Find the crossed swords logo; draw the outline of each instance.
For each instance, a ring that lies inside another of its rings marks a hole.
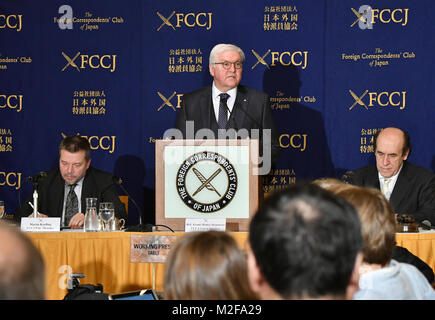
[[[174,91],[172,95],[167,99],[164,95],[159,92],[157,92],[160,97],[163,101],[163,102],[157,110],[158,111],[159,111],[166,105],[170,107],[175,111],[176,111],[175,107],[173,105],[170,101],[176,94],[176,91]]]
[[[196,168],[193,168],[193,171],[197,177],[201,182],[202,183],[193,194],[192,196],[194,196],[198,193],[204,188],[206,188],[208,190],[213,191],[217,193],[220,198],[221,196],[221,195],[211,183],[211,181],[223,170],[219,168],[215,171],[210,177],[206,179]]]
[[[368,110],[368,108],[362,100],[362,99],[368,92],[368,90],[367,90],[359,97],[351,90],[349,90],[350,94],[352,95],[355,100],[355,101],[349,109],[350,110],[351,110],[358,104],[365,107],[366,110]]]
[[[75,63],[76,58],[80,55],[80,52],[77,53],[72,59],[67,55],[63,52],[61,53],[68,62],[63,68],[62,71],[64,71],[67,67],[71,65],[72,66],[78,70],[80,73],[80,70],[76,64]]]
[[[357,22],[361,20],[363,23],[367,23],[367,19],[363,17],[370,11],[366,10],[361,14],[353,8],[351,8],[351,9],[356,16],[358,17],[351,25],[352,28]]]
[[[166,18],[161,14],[158,11],[157,14],[161,19],[163,22],[159,27],[157,30],[158,31],[165,25],[170,26],[174,31],[175,29],[175,28],[169,20],[170,20],[175,13],[175,11],[174,10],[168,18]]]
[[[253,69],[260,63],[264,65],[269,69],[270,69],[269,65],[264,61],[265,57],[271,52],[270,48],[263,56],[261,56],[253,50],[251,50],[253,54],[254,54],[258,61],[253,65],[251,69]]]

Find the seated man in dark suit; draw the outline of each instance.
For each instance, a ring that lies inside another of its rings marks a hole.
[[[97,198],[97,206],[102,202],[114,202],[115,216],[118,218],[127,218],[125,206],[120,201],[116,189],[113,175],[94,168],[89,166],[91,162],[90,153],[90,145],[87,139],[77,135],[65,137],[62,141],[59,147],[59,168],[48,172],[46,177],[40,179],[38,186],[38,217],[61,217],[61,225],[73,228],[82,228],[84,223],[84,213],[86,209],[86,203],[85,199],[91,197]],[[14,217],[15,221],[20,221],[21,217],[33,216],[33,210],[29,203],[32,202],[32,195],[30,195],[22,206],[15,212]]]
[[[411,148],[410,143],[410,139],[407,133],[397,128],[385,128],[376,134],[374,143],[376,160],[376,165],[367,166],[356,170],[347,176],[347,182],[360,186],[379,188],[390,202],[393,209],[396,214],[405,214],[414,215],[415,221],[420,222],[426,220],[430,221],[432,225],[435,225],[435,174],[429,170],[422,167],[416,166],[407,161]]]
[[[260,142],[260,152],[262,152],[263,167],[267,166],[266,160],[271,164],[276,163],[279,151],[279,145],[272,112],[268,95],[260,91],[240,85],[243,63],[245,56],[243,52],[239,47],[229,44],[217,44],[210,53],[209,68],[210,73],[214,79],[212,85],[184,94],[180,110],[177,117],[175,127],[183,134],[174,138],[181,139],[221,139],[238,137],[245,138],[258,138]],[[189,124],[195,126],[191,130]]]

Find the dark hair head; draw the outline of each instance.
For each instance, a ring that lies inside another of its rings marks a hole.
[[[73,135],[75,136],[66,136],[61,142],[59,148],[59,155],[61,151],[61,150],[65,150],[71,153],[75,153],[82,150],[85,152],[85,159],[86,161],[90,160],[90,153],[91,151],[89,141],[85,138],[81,136],[77,135]]]
[[[316,185],[310,184],[296,184],[285,190],[276,193],[265,200],[251,221],[249,236],[250,245],[255,256],[259,267],[268,284],[283,298],[301,298],[306,297],[315,298],[329,295],[334,296],[344,296],[353,271],[357,255],[362,249],[363,244],[359,219],[356,211],[349,203]]]

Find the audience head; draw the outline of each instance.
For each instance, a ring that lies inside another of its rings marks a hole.
[[[90,146],[89,141],[85,138],[78,135],[73,136],[66,136],[60,144],[59,149],[59,167],[61,175],[67,184],[76,184],[79,180],[85,176],[86,172],[90,165],[91,160],[90,157]]]
[[[303,299],[352,298],[354,293],[358,288],[359,275],[357,271],[361,262],[362,238],[359,219],[355,209],[349,203],[316,185],[310,184],[296,184],[265,199],[251,221],[249,234],[248,265],[249,278],[252,289],[264,299],[278,298],[291,299]]]
[[[343,185],[343,186],[330,190],[353,205],[356,209],[360,218],[364,243],[363,254],[363,259],[365,263],[385,266],[390,262],[395,244],[396,222],[394,213],[388,201],[378,189],[372,188],[359,187],[350,185]]]
[[[375,152],[377,169],[382,176],[386,178],[389,178],[397,174],[402,165],[404,160],[408,158],[411,148],[409,135],[401,129],[390,127],[377,132],[375,136],[374,143]]]
[[[196,232],[186,234],[179,239],[171,250],[165,265],[165,279],[164,283],[165,299],[174,300],[241,300],[256,299],[255,295],[250,289],[247,277],[245,254],[240,248],[235,239],[228,233],[216,231]]]
[[[28,237],[15,226],[0,222],[0,300],[40,300],[45,298],[45,273],[43,260],[39,252]]]
[[[334,186],[341,185],[343,184],[343,182],[335,178],[321,178],[313,181],[312,183],[325,189],[327,189]]]

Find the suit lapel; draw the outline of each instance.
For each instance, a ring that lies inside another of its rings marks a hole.
[[[212,98],[212,91],[211,86],[205,89],[203,93],[200,97],[200,113],[199,117],[201,125],[199,128],[195,128],[195,132],[196,131],[201,128],[211,128],[211,124],[212,118],[212,114],[214,119],[214,112],[212,113],[213,109]]]
[[[374,174],[370,175],[370,178],[368,182],[368,186],[373,187],[379,189],[380,189],[380,185],[378,172],[375,165],[375,167]]]
[[[408,175],[408,167],[406,161],[405,161],[403,165],[402,169],[398,177],[396,182],[392,193],[390,199],[390,203],[393,208],[394,209],[399,207],[401,202],[406,196],[409,192],[412,187],[411,179]]]
[[[361,182],[362,184],[361,185],[365,187],[370,187],[380,189],[380,187],[378,173],[376,166],[377,165],[373,165],[373,166],[368,167],[368,171],[366,171],[363,175],[362,181]]]
[[[85,213],[86,209],[86,198],[91,197],[97,197],[96,194],[97,190],[95,186],[94,181],[91,175],[92,170],[91,166],[87,171],[82,185],[81,200],[81,205],[82,213]]]
[[[243,128],[247,128],[248,130],[248,127],[244,125],[246,114],[248,112],[247,109],[248,102],[246,89],[242,86],[238,86],[236,100],[232,110],[233,116],[234,127],[238,130],[239,130]],[[227,129],[229,125],[231,121],[227,124]]]
[[[59,171],[55,178],[55,183],[54,181],[53,186],[50,190],[51,194],[52,193],[49,197],[51,199],[57,199],[57,201],[53,201],[52,204],[51,210],[52,216],[62,216],[64,200],[65,192],[65,182],[61,176]]]

